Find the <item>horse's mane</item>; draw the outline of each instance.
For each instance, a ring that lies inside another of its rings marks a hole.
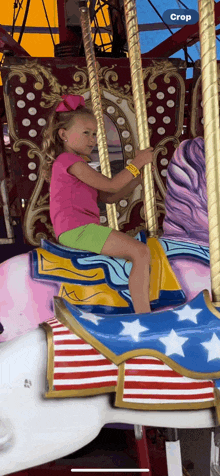
[[[166,215],[163,223],[164,237],[204,244],[208,246],[209,242],[208,225],[207,199],[205,169],[205,160],[204,141],[201,137],[195,139],[183,141],[175,152],[168,167],[167,180],[167,192],[165,200]]]

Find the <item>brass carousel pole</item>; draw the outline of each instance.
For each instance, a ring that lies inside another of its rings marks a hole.
[[[201,55],[202,91],[203,99],[204,133],[206,164],[207,194],[208,200],[209,234],[211,279],[212,297],[214,304],[220,304],[220,148],[219,125],[219,110],[218,91],[217,68],[216,43],[214,9],[214,0],[198,0]]]
[[[124,6],[129,54],[132,86],[138,135],[139,147],[141,150],[150,147],[150,143],[147,117],[145,93],[143,79],[142,66],[137,18],[135,0],[124,0]],[[156,203],[154,185],[151,164],[147,164],[144,168],[143,174],[144,184],[144,201],[145,219],[150,237],[156,237],[158,233],[157,215],[156,208]]]
[[[95,117],[96,117],[98,130],[97,135],[97,139],[100,163],[102,173],[109,178],[111,178],[111,171],[108,153],[108,149],[103,114],[101,100],[101,96],[99,84],[98,74],[92,38],[89,11],[86,0],[79,1],[80,17],[84,47],[87,65],[93,110]],[[109,226],[114,229],[118,229],[116,210],[116,204],[107,204],[106,207]]]

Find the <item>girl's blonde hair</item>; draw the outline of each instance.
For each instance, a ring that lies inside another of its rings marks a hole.
[[[43,137],[42,147],[41,151],[43,158],[42,172],[45,180],[50,183],[51,176],[51,172],[53,163],[59,154],[65,151],[65,145],[64,141],[60,137],[58,131],[61,129],[65,129],[67,130],[73,125],[75,118],[86,115],[94,118],[93,112],[89,109],[85,107],[80,105],[74,110],[69,111],[65,112],[57,112],[56,109],[60,101],[59,100],[54,107],[49,117],[46,125],[42,133]]]

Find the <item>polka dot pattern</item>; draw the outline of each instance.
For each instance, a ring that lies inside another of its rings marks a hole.
[[[81,67],[86,75],[85,59],[83,58],[77,67],[70,65],[65,71],[65,77],[56,64],[60,61],[56,59],[39,59],[39,75],[34,77],[31,73],[25,72],[28,81],[21,81],[19,75],[14,75],[10,81],[10,93],[12,93],[12,114],[19,119],[16,124],[15,132],[17,136],[27,142],[17,154],[17,161],[21,163],[22,173],[20,183],[24,184],[25,194],[25,204],[28,203],[36,185],[39,173],[40,160],[38,154],[35,155],[34,146],[40,147],[42,140],[42,129],[45,125],[56,94],[64,94],[69,91],[65,87],[75,90],[82,87],[82,83],[75,80],[74,76],[76,72],[80,75]],[[150,135],[150,143],[154,148],[158,146],[155,158],[156,162],[155,184],[160,176],[160,182],[165,185],[167,168],[175,146],[172,141],[166,142],[166,138],[175,136],[179,125],[178,105],[181,92],[180,82],[176,76],[172,76],[172,67],[165,78],[167,71],[161,72],[151,60],[143,59],[143,68],[151,68],[149,75],[145,78],[148,123]],[[138,146],[136,132],[133,117],[133,106],[132,102],[124,104],[131,96],[131,86],[127,76],[121,73],[120,61],[115,60],[113,70],[117,71],[118,77],[116,82],[108,76],[108,92],[104,93],[103,102],[103,109],[115,125],[120,137],[124,161],[124,165],[130,163],[134,157],[134,149]],[[118,218],[120,212],[120,227],[124,223],[122,218],[132,209],[131,202],[131,196],[127,199],[122,200],[117,204],[118,210]],[[47,70],[63,89],[52,90],[48,80],[48,76],[41,73],[40,67],[49,69]],[[104,76],[107,68],[100,58],[100,72],[102,76],[102,87],[106,88]],[[37,224],[38,230],[51,234],[48,228],[38,220]],[[106,213],[101,209],[100,224],[107,225]],[[38,196],[45,197],[48,191],[48,184],[44,182],[42,194]],[[117,171],[118,164],[112,164],[112,170]],[[157,196],[161,195],[160,189],[156,188]],[[178,74],[184,75],[180,67]],[[88,91],[85,98],[89,97],[90,92]],[[124,69],[129,71],[129,64]],[[112,93],[112,100],[108,99]],[[124,62],[130,63],[125,58]],[[116,147],[113,152],[115,155]]]

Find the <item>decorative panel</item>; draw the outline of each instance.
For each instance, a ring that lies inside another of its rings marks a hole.
[[[6,61],[3,75],[5,104],[12,148],[13,173],[20,202],[23,227],[25,241],[35,246],[39,245],[41,237],[56,241],[49,216],[49,186],[44,180],[41,173],[42,158],[41,153],[42,131],[54,102],[63,94],[83,94],[87,105],[91,107],[89,82],[85,58],[22,58],[8,57]],[[159,225],[162,226],[164,214],[164,198],[166,190],[166,176],[167,166],[175,149],[180,143],[183,124],[185,93],[185,64],[180,60],[157,60],[143,59],[143,70],[151,144],[155,149],[155,190],[158,208]],[[127,58],[116,59],[98,58],[98,67],[103,109],[106,124],[112,175],[119,171],[134,158],[135,151],[138,147],[136,125],[130,78],[129,62]],[[120,230],[133,234],[145,227],[143,213],[141,185],[132,194],[117,204],[117,213]],[[92,158],[93,166],[99,171],[98,154],[95,150]],[[107,223],[105,207],[101,206],[101,222],[105,227]]]

